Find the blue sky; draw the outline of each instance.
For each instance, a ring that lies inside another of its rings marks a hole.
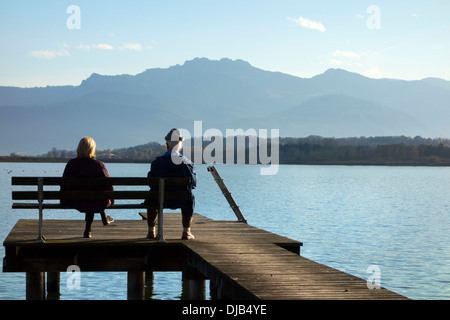
[[[149,68],[166,68],[197,57],[242,59],[261,69],[277,71],[308,78],[332,68],[340,68],[375,78],[391,78],[413,80],[429,77],[438,77],[450,80],[450,0],[408,1],[400,0],[382,1],[374,0],[320,1],[213,0],[205,1],[102,1],[82,1],[42,0],[38,1],[0,0],[0,84],[25,87],[53,85],[78,85],[93,73],[108,75],[140,73]],[[67,9],[76,4],[80,14]]]

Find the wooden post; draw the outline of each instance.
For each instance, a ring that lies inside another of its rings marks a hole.
[[[127,288],[127,299],[130,300],[144,300],[145,294],[145,272],[143,271],[128,271]]]
[[[190,279],[189,282],[189,299],[192,300],[205,300],[206,298],[206,284],[205,279]]]
[[[214,300],[220,300],[224,299],[223,290],[223,285],[221,280],[217,278],[210,280],[210,291],[211,299]]]
[[[45,273],[43,272],[26,272],[26,299],[29,300],[45,300]]]
[[[152,271],[146,271],[145,274],[145,300],[152,300],[154,295],[154,272]]]
[[[60,273],[58,272],[47,272],[47,289],[48,299],[57,300],[59,300],[60,294]]]
[[[196,269],[184,267],[182,274],[182,282],[183,288],[182,296],[187,298],[189,300],[206,300],[206,284],[205,277],[199,272]]]

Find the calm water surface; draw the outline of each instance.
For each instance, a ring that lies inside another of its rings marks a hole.
[[[277,176],[259,176],[259,166],[241,165],[216,165],[218,170],[246,218],[250,224],[303,242],[302,256],[357,276],[364,279],[368,278],[367,268],[372,265],[380,266],[382,286],[413,299],[450,299],[450,199],[449,194],[450,168],[407,167],[319,166],[281,166]],[[30,211],[23,213],[11,210],[11,176],[61,176],[65,164],[0,163],[0,240],[4,240],[19,218],[37,218],[37,213]],[[81,289],[69,290],[65,284],[68,276],[61,272],[61,299],[126,299],[126,273],[114,272],[106,273],[82,273]],[[235,216],[212,177],[204,165],[197,165],[198,186],[195,192],[197,201],[196,212],[213,219],[235,220]],[[181,299],[181,274],[177,272],[155,272],[153,299]],[[25,275],[21,273],[4,273],[0,272],[0,299],[25,299]],[[149,164],[106,164],[111,176],[146,176]],[[84,219],[83,215],[76,212],[61,212],[47,211],[45,217],[55,219],[59,218]],[[115,209],[111,214],[116,219],[141,219],[134,212],[118,213]],[[0,246],[0,258],[4,257],[4,247]]]

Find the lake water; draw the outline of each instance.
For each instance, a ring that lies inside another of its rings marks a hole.
[[[303,242],[301,255],[313,260],[365,279],[369,278],[368,267],[374,265],[380,268],[380,282],[382,286],[413,299],[450,299],[450,168],[416,167],[349,166],[316,166],[282,165],[275,176],[260,176],[260,165],[215,165],[249,224]],[[0,163],[0,240],[4,240],[19,218],[37,218],[37,212],[19,212],[11,210],[11,176],[61,176],[65,164]],[[82,273],[80,289],[70,289],[66,287],[67,276],[61,272],[61,300],[77,299],[126,300],[126,273],[106,273]],[[197,207],[195,211],[212,219],[237,220],[205,165],[197,165],[198,186],[195,191]],[[154,281],[154,299],[169,300],[181,299],[181,274],[177,272],[157,272]],[[25,299],[25,273],[0,273],[0,300],[11,299]],[[106,164],[111,176],[146,176],[149,164]],[[60,212],[46,211],[45,218],[56,218],[84,219],[84,215],[76,212]],[[124,213],[120,214],[115,210],[110,214],[116,219],[140,219],[137,214]],[[4,258],[4,247],[0,246],[0,257]]]

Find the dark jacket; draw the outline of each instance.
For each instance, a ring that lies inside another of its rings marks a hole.
[[[95,159],[80,158],[70,159],[66,166],[62,177],[109,177],[109,174],[104,163]],[[78,210],[81,212],[99,213],[115,202],[112,200],[107,200],[61,200],[61,204]],[[113,191],[113,186],[109,186],[105,187],[101,186],[87,186],[83,187],[71,186],[61,186],[61,191],[76,190],[100,190]]]
[[[194,169],[194,164],[180,154],[173,156],[179,156],[181,163],[177,164],[172,161],[171,152],[169,151],[157,158],[151,163],[151,167],[147,177],[186,177],[191,179],[190,185],[186,187],[170,187],[170,190],[182,190],[188,189],[191,193],[191,201],[166,201],[164,205],[165,208],[170,208],[174,209],[184,207],[192,207],[194,210],[195,202],[195,198],[191,191],[196,187],[197,178]],[[151,204],[151,201],[146,200],[145,204]],[[154,187],[150,190],[158,190],[158,187]]]

